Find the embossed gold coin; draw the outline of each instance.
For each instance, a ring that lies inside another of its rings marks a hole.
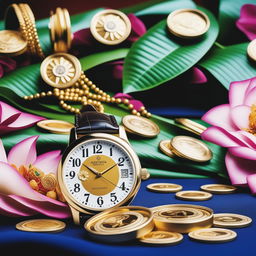
[[[197,9],[179,9],[170,13],[167,18],[167,25],[170,32],[175,35],[182,38],[193,38],[198,37],[206,33],[208,30],[210,26],[210,21],[207,15],[203,12]]]
[[[252,219],[249,217],[244,215],[228,213],[220,213],[218,214],[214,214],[214,218],[213,223],[215,227],[230,228],[240,228],[248,226],[252,223]]]
[[[9,30],[4,30],[0,31],[0,54],[5,54],[11,56],[16,56],[21,54],[25,52],[27,48],[27,41],[23,38],[21,33],[19,31]]]
[[[37,126],[39,126],[39,127],[49,131],[49,132],[63,134],[69,134],[71,129],[75,126],[73,124],[66,121],[58,120],[43,120],[38,122],[37,121]]]
[[[200,162],[204,162],[209,161],[212,157],[212,152],[204,142],[198,139],[188,136],[176,136],[171,139],[171,143],[172,152],[178,156],[184,158],[188,159],[192,161]]]
[[[42,186],[49,191],[51,191],[55,190],[55,189],[57,185],[57,179],[55,175],[56,174],[50,173],[49,174],[45,174],[41,179]]]
[[[108,9],[103,11],[99,12],[93,17],[91,21],[90,30],[95,39],[100,42],[104,44],[111,45],[115,45],[120,43],[124,41],[129,35],[131,31],[131,23],[128,17],[122,12],[117,10],[112,9]]]
[[[130,131],[135,134],[138,135],[145,137],[149,137],[149,138],[157,136],[159,134],[160,130],[157,124],[154,122],[144,117],[141,117],[133,115],[127,115],[123,117],[122,120],[123,125],[128,132],[130,132]]]
[[[64,230],[66,226],[67,225],[63,222],[58,220],[52,219],[31,219],[33,220],[28,220],[20,222],[21,223],[16,224],[16,227],[18,230],[32,232],[60,232]]]
[[[201,188],[202,190],[215,194],[225,194],[234,193],[237,189],[237,188],[231,185],[221,184],[205,184],[207,185],[202,185]]]
[[[170,140],[162,140],[161,142],[160,140],[159,146],[160,150],[168,156],[170,157],[174,157],[176,155],[174,154],[173,153],[171,149],[170,142]]]
[[[208,192],[203,191],[187,190],[186,191],[182,191],[178,192],[175,194],[176,198],[183,200],[194,201],[199,201],[210,200],[208,199],[212,198],[212,194]]]
[[[95,239],[108,242],[122,242],[131,240],[139,238],[152,231],[154,227],[153,216],[152,211],[146,207],[134,206],[124,206],[113,209],[105,210],[104,211],[93,216],[83,225],[88,234]]]
[[[183,235],[179,233],[175,232],[161,231],[153,231],[149,233],[140,238],[140,242],[150,244],[157,244],[161,245],[168,244],[175,244],[180,243],[183,239]]]
[[[161,230],[177,232],[182,233],[187,233],[194,230],[204,228],[208,228],[212,226],[213,222],[213,210],[209,208],[202,206],[187,204],[171,204],[169,205],[162,205],[151,208],[153,215],[155,226],[157,230]]]
[[[152,183],[147,185],[147,189],[154,192],[158,192],[167,193],[176,192],[182,190],[183,187],[180,185],[172,183]]]
[[[187,128],[188,128],[188,130],[198,135],[202,135],[200,134],[208,128],[194,121],[187,118],[176,118],[175,121],[176,122],[182,125]]]
[[[228,242],[233,240],[237,237],[237,233],[231,230],[219,228],[210,228],[206,229],[202,229],[190,232],[188,235],[190,238],[198,241],[212,243],[224,242]]]
[[[65,88],[69,87],[74,84],[78,80],[81,75],[82,70],[80,62],[75,56],[65,53],[56,53],[52,55],[51,55],[44,59],[44,60],[41,64],[40,70],[42,78],[47,84],[53,87],[60,88]]]

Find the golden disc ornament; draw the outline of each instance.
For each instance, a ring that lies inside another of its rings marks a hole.
[[[202,135],[200,134],[208,128],[194,121],[187,118],[176,118],[175,121],[176,122],[182,125],[187,128],[187,129],[195,134],[200,135]]]
[[[33,220],[28,220],[20,222],[21,223],[16,224],[16,229],[23,231],[34,232],[60,232],[64,230],[66,226],[67,225],[63,222],[58,220],[52,219],[31,219]]]
[[[179,243],[183,240],[183,235],[179,233],[175,232],[161,231],[153,231],[149,233],[140,238],[140,242],[148,244],[163,245],[173,245]]]
[[[237,236],[236,232],[235,232],[231,230],[220,228],[209,228],[207,229],[202,229],[190,232],[188,235],[191,239],[203,242],[214,243],[224,242],[228,242],[234,240]]]
[[[75,84],[80,77],[81,75],[82,70],[80,62],[75,56],[65,53],[57,53],[47,57],[42,63],[40,68],[42,79],[49,85],[53,87],[60,88],[66,88],[71,86]]]
[[[0,55],[4,54],[5,55],[11,56],[15,56],[19,55],[23,53],[27,50],[27,42],[23,37],[21,33],[22,32],[11,30],[3,30],[1,31],[0,32]]]
[[[179,9],[170,13],[167,18],[167,25],[170,32],[176,36],[183,38],[195,38],[201,36],[207,32],[210,26],[210,21],[207,15],[203,12],[197,9]]]
[[[99,12],[93,17],[91,21],[90,30],[95,39],[100,42],[104,44],[111,45],[115,45],[120,43],[124,41],[129,35],[131,31],[131,23],[128,17],[122,12],[117,10],[112,9],[108,9],[103,11]]]

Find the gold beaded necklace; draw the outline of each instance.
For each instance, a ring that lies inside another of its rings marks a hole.
[[[66,53],[71,45],[70,40],[71,36],[70,19],[67,9],[57,8],[55,13],[51,12],[50,22],[49,26],[52,43],[55,53],[45,58],[41,64],[40,70],[42,79],[50,86],[54,87],[53,91],[49,90],[49,91],[33,94],[35,95],[24,96],[24,100],[31,100],[51,96],[57,98],[61,107],[67,111],[74,113],[78,113],[80,112],[79,108],[73,107],[71,103],[79,103],[83,105],[91,104],[95,106],[99,112],[104,112],[104,107],[102,103],[107,103],[122,104],[126,105],[133,115],[148,117],[152,115],[143,106],[137,111],[128,99],[123,99],[112,97],[94,84],[84,73],[79,60],[73,55]]]

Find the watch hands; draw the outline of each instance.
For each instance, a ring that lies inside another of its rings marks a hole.
[[[108,179],[103,176],[100,176],[103,178],[107,181],[109,182],[116,187],[120,188],[121,190],[122,188],[118,186]]]
[[[95,178],[97,178],[101,177],[101,176],[116,166],[118,163],[115,163],[115,164],[103,171],[99,173],[98,177]]]
[[[84,166],[92,172],[97,176],[100,176],[100,173],[93,168],[88,166],[84,164],[82,165]]]

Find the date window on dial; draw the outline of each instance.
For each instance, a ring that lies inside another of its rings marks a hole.
[[[128,178],[128,169],[121,169],[121,178]]]

